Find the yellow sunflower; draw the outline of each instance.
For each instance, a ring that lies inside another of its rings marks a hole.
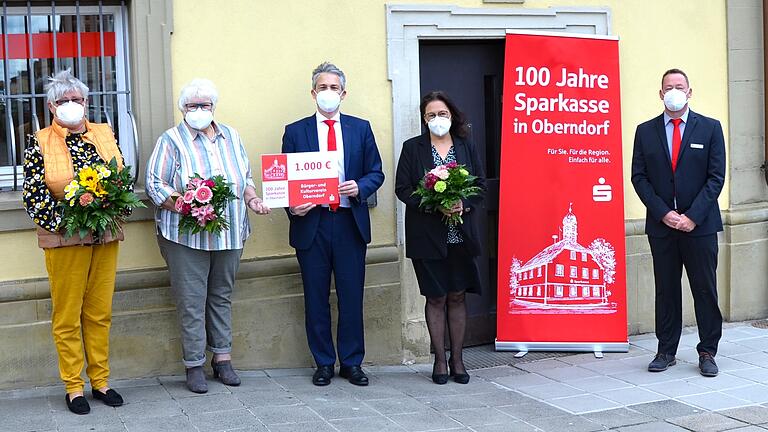
[[[88,190],[95,193],[98,187],[99,177],[98,172],[94,169],[90,167],[86,167],[81,170],[78,174],[79,179],[79,183]]]
[[[108,192],[104,189],[101,183],[97,183],[93,189],[88,189],[92,192],[98,197],[103,197],[101,196],[107,195]]]

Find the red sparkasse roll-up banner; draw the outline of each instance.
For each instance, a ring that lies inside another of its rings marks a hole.
[[[561,34],[509,33],[506,37],[499,216],[497,350],[627,351],[625,234],[623,204],[622,148],[618,45],[617,38]]]

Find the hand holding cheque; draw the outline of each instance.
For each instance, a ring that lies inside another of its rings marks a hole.
[[[318,205],[329,205],[338,204],[341,196],[356,197],[359,193],[359,188],[356,180],[349,180],[339,183],[338,178],[338,157],[336,152],[303,152],[299,153],[262,155],[262,183],[264,204],[270,208],[287,207],[292,215],[303,216]]]

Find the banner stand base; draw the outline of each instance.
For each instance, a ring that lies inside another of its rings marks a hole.
[[[592,343],[588,342],[519,342],[503,341],[495,340],[495,351],[519,351],[515,355],[516,358],[524,357],[530,351],[578,352],[593,352],[596,358],[603,358],[603,353],[618,352],[629,352],[629,343],[602,343],[596,342]]]

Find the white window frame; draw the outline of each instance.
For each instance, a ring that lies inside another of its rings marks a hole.
[[[128,45],[129,36],[127,22],[127,14],[121,5],[102,5],[101,12],[102,16],[113,15],[115,42],[115,59],[117,112],[115,116],[120,126],[119,135],[117,139],[126,164],[133,167],[133,176],[137,175],[138,171],[135,129],[135,123],[129,113],[130,84],[126,87],[126,78],[130,79],[130,49]],[[52,8],[36,6],[29,9],[25,6],[7,6],[7,16],[26,16],[30,13],[34,16],[51,16]],[[14,189],[14,165],[0,166],[0,187],[3,190]],[[57,6],[55,8],[55,15],[76,15],[78,10],[77,6]],[[80,16],[99,15],[99,5],[92,6],[79,6]],[[21,190],[24,178],[23,165],[18,165],[16,169],[16,190]],[[26,142],[11,142],[6,145],[14,145],[23,154]],[[9,94],[6,103],[7,108],[17,97]],[[15,130],[18,125],[12,121],[11,124]],[[102,96],[89,95],[89,99]],[[14,140],[20,139],[14,133]],[[45,94],[37,96],[45,98]],[[1,121],[8,121],[5,117]],[[44,112],[37,115],[46,115]],[[16,159],[20,156],[17,152]]]

